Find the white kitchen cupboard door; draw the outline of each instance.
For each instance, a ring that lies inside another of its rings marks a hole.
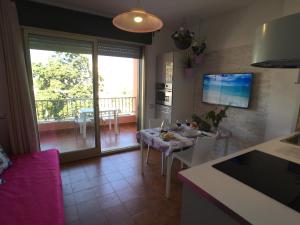
[[[157,79],[157,83],[172,83],[173,73],[173,54],[171,51],[170,53],[162,54],[157,57],[157,64],[156,62],[157,68],[157,73],[156,77]]]

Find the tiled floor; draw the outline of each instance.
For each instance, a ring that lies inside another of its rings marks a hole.
[[[140,151],[134,151],[96,158],[63,165],[61,175],[62,175],[64,198],[66,225],[180,225],[181,188],[181,184],[176,178],[176,174],[179,169],[178,163],[176,161],[173,171],[171,199],[167,200],[164,195],[165,181],[165,177],[160,175],[160,153],[154,150],[150,153],[149,163],[145,168],[145,173],[143,177],[140,173]]]
[[[84,149],[96,147],[95,146],[94,129],[87,129],[87,138],[85,139],[77,132],[72,129],[69,130],[56,131],[48,132],[44,132],[40,133],[40,141],[42,150],[46,150],[52,148],[59,149],[61,153],[66,152],[73,151],[77,149]],[[108,127],[101,127],[101,143],[102,151],[107,151],[116,148],[120,148],[129,147],[137,144],[136,137],[136,130],[137,132],[136,124],[122,124],[120,127],[120,131],[119,135],[115,135],[113,131],[109,131]]]

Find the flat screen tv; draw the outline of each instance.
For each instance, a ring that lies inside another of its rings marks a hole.
[[[203,88],[202,101],[206,103],[222,105],[228,105],[234,107],[245,108],[249,108],[250,99],[252,86],[253,74],[251,73],[225,73],[223,74],[205,74],[203,78]]]

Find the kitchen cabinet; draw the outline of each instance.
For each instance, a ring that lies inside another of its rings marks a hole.
[[[186,77],[184,74],[184,60],[185,54],[178,52],[169,52],[157,56],[156,81],[156,83],[171,87],[172,93],[172,103],[168,106],[156,104],[156,117],[162,120],[166,119],[173,123],[177,120],[181,120],[183,121],[190,118],[193,112],[194,96],[194,85],[195,77]],[[155,85],[158,86],[164,86],[162,85]]]

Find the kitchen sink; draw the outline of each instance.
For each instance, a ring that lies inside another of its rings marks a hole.
[[[280,141],[285,142],[291,144],[293,144],[299,146],[300,146],[300,133],[299,133],[297,134],[296,134],[292,136],[282,140]]]

